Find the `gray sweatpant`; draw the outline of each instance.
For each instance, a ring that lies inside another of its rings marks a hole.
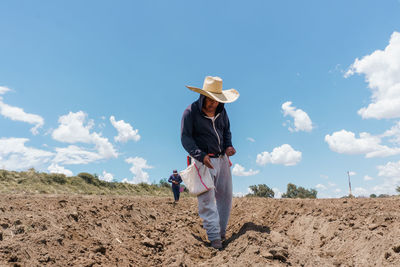
[[[211,241],[221,238],[221,235],[225,235],[231,209],[232,201],[232,177],[228,158],[225,154],[223,157],[217,158],[211,158],[211,162],[214,168],[215,169],[209,169],[214,182],[215,188],[208,191],[198,196],[198,209],[199,215],[203,220],[203,226],[207,233],[208,239]]]

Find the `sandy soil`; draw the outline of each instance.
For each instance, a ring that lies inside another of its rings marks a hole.
[[[209,247],[205,233],[201,226],[201,221],[197,215],[197,201],[193,198],[182,199],[178,205],[174,205],[171,198],[140,197],[81,196],[47,195],[0,195],[0,266],[400,266],[400,198],[376,199],[355,199],[309,200],[242,198],[235,199],[224,250],[218,251]]]

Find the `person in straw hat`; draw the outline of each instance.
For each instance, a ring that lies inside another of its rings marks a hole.
[[[222,90],[222,78],[207,76],[204,81],[203,88],[199,88],[190,86],[185,86],[189,89],[200,94],[199,99],[187,107],[184,112],[181,123],[181,141],[184,148],[189,154],[193,158],[203,163],[209,168],[211,175],[214,180],[215,189],[212,189],[198,196],[198,209],[199,215],[203,220],[203,224],[212,247],[218,249],[222,249],[222,242],[225,238],[228,221],[230,215],[232,200],[232,178],[230,168],[231,164],[228,157],[236,153],[231,141],[230,123],[224,104],[236,101],[240,94],[234,89]]]

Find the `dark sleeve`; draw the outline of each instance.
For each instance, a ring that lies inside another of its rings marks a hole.
[[[193,138],[193,119],[191,115],[191,111],[188,107],[184,112],[182,117],[181,126],[181,142],[184,148],[189,154],[191,156],[197,160],[201,162],[203,162],[203,160],[206,155],[206,153],[200,150],[196,144]]]
[[[170,176],[168,180],[169,183],[172,183],[172,176]]]
[[[223,135],[224,147],[224,151],[227,148],[232,146],[231,136],[230,125],[229,119],[227,114],[225,110],[224,114],[224,118],[223,116],[224,122],[224,126],[225,126]]]
[[[178,183],[182,183],[183,181],[180,175],[178,173]]]

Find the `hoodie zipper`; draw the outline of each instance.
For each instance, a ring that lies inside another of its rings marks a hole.
[[[218,140],[219,146],[218,145],[219,151],[220,152],[221,152],[220,143],[220,138],[217,131],[216,130],[215,125],[215,121],[220,114],[219,112],[213,119],[210,120],[212,120],[213,128],[216,134]]]

